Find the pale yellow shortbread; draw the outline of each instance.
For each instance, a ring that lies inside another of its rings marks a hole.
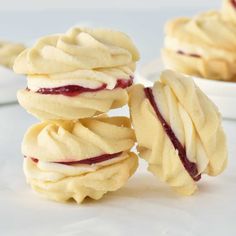
[[[46,121],[32,126],[27,130],[22,143],[22,152],[24,156],[32,157],[45,162],[66,161],[76,160],[76,161],[98,156],[105,154],[112,154],[128,150],[133,147],[135,140],[135,136],[134,132],[131,128],[130,120],[126,117],[111,117],[101,116],[101,117],[82,119],[76,122],[70,121]]]
[[[12,69],[15,59],[25,48],[25,46],[21,44],[9,42],[4,41],[0,41],[0,65],[2,65],[5,67]]]
[[[19,91],[18,96],[19,102],[25,109],[38,118],[42,120],[53,119],[63,119],[67,120],[84,118],[93,116],[127,104],[127,94],[126,87],[131,85],[133,80],[136,63],[139,58],[138,51],[130,38],[124,33],[107,29],[100,29],[80,28],[74,27],[64,34],[52,35],[44,37],[38,40],[32,48],[29,48],[22,52],[17,58],[14,65],[14,72],[27,75],[27,89]],[[95,92],[90,90],[72,96],[64,94],[43,94],[42,90],[52,90],[56,88],[64,88],[67,86],[77,86],[89,89],[103,89]]]
[[[195,163],[199,174],[206,174],[213,176],[220,174],[225,169],[227,161],[227,148],[225,135],[221,123],[221,117],[216,107],[202,91],[194,84],[193,80],[175,72],[168,70],[162,73],[160,77],[160,81],[155,82],[152,91],[155,101],[160,112],[173,131],[179,141],[185,149],[187,159],[191,162]],[[130,100],[129,104],[132,122],[134,127],[138,144],[138,150],[140,154],[149,164],[149,169],[154,175],[159,176],[162,180],[166,182],[176,191],[184,195],[191,195],[196,191],[197,187],[196,183],[184,167],[177,152],[174,147],[169,137],[165,131],[152,106],[146,96],[142,85],[135,85],[130,90]]]
[[[46,176],[51,175],[57,175],[56,169],[54,172],[50,171],[41,170],[31,159],[25,157],[24,164],[24,171],[28,182],[32,188],[43,196],[49,199],[61,202],[64,202],[73,198],[77,203],[81,203],[87,197],[97,200],[101,198],[106,193],[111,191],[115,191],[124,186],[129,178],[131,177],[136,170],[138,165],[138,160],[137,156],[133,153],[126,153],[125,159],[122,160],[113,164],[102,166],[99,168],[89,172],[76,175],[68,175],[58,180],[43,180]]]
[[[18,91],[17,96],[19,102],[21,106],[25,108],[28,112],[36,117],[41,120],[63,119],[64,120],[77,120],[77,119],[95,116],[107,112],[111,109],[118,108],[124,106],[128,101],[128,95],[125,89],[118,88],[111,91],[103,90],[98,92],[88,93],[83,93],[78,96],[72,97],[65,96],[61,95],[45,95],[37,93],[23,89]]]
[[[79,203],[87,197],[95,199],[100,199],[107,191],[115,191],[124,185],[128,179],[135,171],[138,165],[138,161],[135,154],[129,152],[135,142],[135,137],[134,132],[131,128],[130,120],[125,117],[114,117],[100,116],[98,117],[82,119],[76,122],[70,121],[47,121],[34,125],[28,129],[24,137],[22,145],[22,152],[25,157],[24,162],[24,172],[28,182],[33,189],[50,199],[58,201],[65,201],[72,198]],[[114,157],[100,161],[97,161],[91,164],[79,163],[77,162],[93,158],[98,158],[104,155],[115,155]]]
[[[235,0],[223,0],[222,9],[221,8],[221,13],[224,19],[225,20],[236,24],[236,4]],[[235,2],[233,5],[233,1]]]
[[[34,45],[32,48],[28,48],[19,55],[15,63],[14,68],[16,73],[31,75],[34,74],[48,75],[52,74],[70,72],[79,69],[113,68],[126,65],[134,64],[139,58],[139,54],[131,39],[125,34],[121,32],[108,29],[98,29],[74,27],[64,34],[51,35],[40,38]]]
[[[186,74],[198,76],[211,79],[230,81],[236,80],[236,26],[235,22],[227,20],[227,22],[221,11],[210,11],[198,15],[192,18],[184,18],[184,17],[172,20],[167,23],[165,29],[165,43],[164,48],[162,51],[163,60],[166,67],[182,72]]]

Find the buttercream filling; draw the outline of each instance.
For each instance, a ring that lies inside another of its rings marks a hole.
[[[201,58],[201,56],[197,54],[191,53],[187,53],[183,51],[179,50],[178,49],[177,53],[183,55],[191,57],[200,58]]]
[[[189,159],[187,157],[185,148],[180,142],[174,133],[172,129],[161,114],[155,101],[155,99],[151,88],[145,88],[144,91],[146,96],[153,108],[165,132],[169,138],[172,143],[174,147],[178,152],[179,157],[184,167],[194,181],[196,181],[200,180],[201,176],[201,174],[198,174],[198,171],[196,163],[189,161]]]
[[[63,161],[51,162],[53,163],[67,165],[73,165],[84,164],[91,165],[107,161],[117,157],[121,155],[123,153],[121,152],[117,152],[119,153],[109,154],[105,154],[94,157],[93,157],[86,159],[75,161]],[[36,163],[38,163],[39,159],[32,157],[28,157],[33,161]]]
[[[236,10],[236,1],[235,0],[231,0],[232,7],[233,6]]]
[[[88,88],[78,85],[71,85],[63,86],[52,88],[40,88],[40,89],[35,92],[37,93],[47,95],[58,95],[71,96],[71,97],[80,95],[81,94],[87,92],[96,92],[107,89],[107,84],[103,83],[100,87],[96,88]],[[116,88],[120,88],[124,89],[132,85],[133,83],[133,77],[131,76],[129,80],[122,79],[118,79],[116,85],[114,89]],[[31,89],[27,88],[28,91],[31,91],[29,90]]]

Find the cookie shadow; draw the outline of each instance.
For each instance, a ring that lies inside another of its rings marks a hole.
[[[168,186],[161,182],[155,177],[150,174],[151,175],[145,174],[138,174],[140,175],[136,175],[131,179],[128,182],[124,187],[116,191],[112,192],[110,192],[104,195],[103,198],[98,201],[95,201],[89,198],[85,199],[84,204],[87,205],[91,205],[104,203],[104,204],[113,202],[113,201],[133,199],[135,201],[143,200],[148,201],[154,200],[157,199],[174,199],[183,198],[171,190]]]

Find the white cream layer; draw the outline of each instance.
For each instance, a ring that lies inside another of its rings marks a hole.
[[[122,79],[123,80],[130,80],[131,77],[133,77],[133,71],[128,67],[121,67],[119,68],[106,69],[94,70],[78,70],[71,72],[55,74],[47,75],[30,75],[27,77],[28,87],[31,91],[37,92],[41,88],[53,88],[66,86],[71,85],[76,85],[87,88],[94,89],[98,88],[105,84],[107,85],[106,89],[114,89],[116,85],[118,80]]]
[[[181,104],[177,99],[174,93],[171,89],[168,84],[156,83],[154,86],[153,93],[156,104],[160,112],[165,120],[169,125],[174,133],[176,137],[182,145],[186,150],[186,158],[191,162],[196,163],[198,171],[198,173],[202,173],[206,168],[209,162],[206,152],[197,132],[195,128],[192,120],[189,114],[185,110]],[[171,76],[175,75],[170,73],[166,72],[163,77],[164,78]]]
[[[36,164],[32,159],[28,157],[24,159],[24,171],[27,178],[31,179],[35,179],[43,181],[50,181],[55,182],[66,177],[82,175],[91,172],[93,172],[105,166],[111,165],[119,162],[129,157],[130,156],[126,153],[122,153],[120,156],[113,158],[109,160],[94,164],[90,165],[86,164],[80,164],[70,165],[55,163],[46,162],[38,160]]]

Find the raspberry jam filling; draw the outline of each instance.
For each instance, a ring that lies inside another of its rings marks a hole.
[[[131,76],[129,80],[119,79],[117,81],[115,88],[123,88],[124,89],[131,86],[133,83],[134,78]]]
[[[177,52],[177,53],[183,55],[191,57],[200,58],[201,58],[201,56],[197,54],[193,54],[189,53],[191,54],[187,53],[184,52],[180,50],[178,51]]]
[[[233,6],[236,10],[236,0],[231,0],[232,7]]]
[[[88,88],[83,87],[78,85],[70,85],[52,88],[41,88],[35,92],[38,93],[46,95],[61,95],[73,97],[73,96],[77,96],[82,93],[89,92],[97,92],[103,90],[105,90],[107,86],[108,85],[104,83],[99,87],[94,89]],[[116,84],[115,88],[120,88],[124,89],[132,85],[133,83],[133,78],[131,75],[129,80],[122,79],[118,79]],[[29,88],[26,89],[30,90]]]
[[[76,161],[65,161],[51,162],[54,163],[67,165],[84,164],[91,165],[99,163],[110,160],[119,156],[123,153],[121,152],[117,153],[111,154],[105,154],[98,156],[82,160]],[[33,162],[38,163],[39,160],[35,158],[30,157]]]
[[[146,96],[153,108],[165,132],[171,141],[174,147],[178,152],[179,157],[184,167],[194,181],[196,181],[200,180],[201,176],[198,172],[197,165],[194,163],[188,160],[187,155],[186,157],[186,152],[185,148],[180,142],[169,125],[165,120],[161,114],[155,101],[155,99],[151,88],[145,88],[144,91]]]
[[[38,93],[46,95],[57,95],[72,96],[70,97],[76,96],[82,93],[87,92],[96,92],[102,90],[106,88],[106,84],[102,84],[101,86],[95,89],[87,88],[81,86],[75,85],[69,85],[60,87],[50,88],[41,88],[35,93]]]

